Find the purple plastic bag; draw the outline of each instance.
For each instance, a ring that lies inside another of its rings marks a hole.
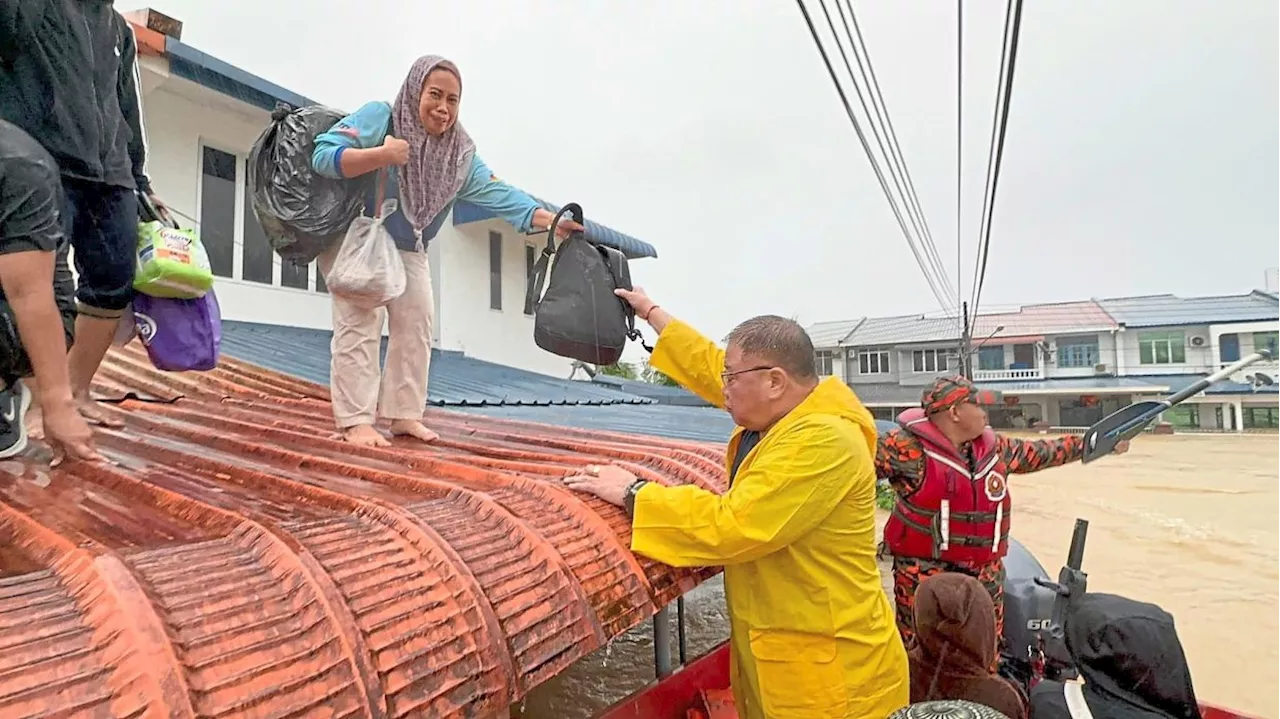
[[[164,371],[207,371],[216,367],[220,355],[221,325],[220,310],[214,293],[211,289],[199,299],[179,299],[157,298],[140,293],[135,294],[133,310],[139,336],[147,350],[148,356],[155,367]]]

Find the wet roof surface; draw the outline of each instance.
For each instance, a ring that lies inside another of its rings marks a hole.
[[[99,444],[111,463],[49,469],[36,446],[25,459],[0,463],[0,716],[73,714],[86,716],[291,717],[316,713],[331,717],[499,715],[535,686],[643,620],[712,572],[670,569],[629,553],[630,526],[620,509],[564,490],[556,478],[584,463],[613,460],[654,481],[723,487],[722,450],[714,446],[600,431],[569,429],[439,410],[427,414],[442,440],[429,447],[398,440],[390,449],[356,448],[332,439],[326,388],[227,359],[215,372],[180,376],[155,371],[137,347],[110,356],[94,389],[101,397],[127,397],[113,411],[127,423],[123,430],[99,430]]]

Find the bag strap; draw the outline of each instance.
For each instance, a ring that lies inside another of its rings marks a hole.
[[[147,195],[140,191],[134,191],[137,198],[140,218],[145,222],[156,221],[172,229],[181,229],[177,222],[173,217],[171,212],[167,220],[150,199]]]
[[[547,241],[529,276],[528,288],[526,295],[526,306],[532,308],[536,307],[541,298],[549,270],[550,261],[556,250],[555,243],[555,230],[562,216],[569,213],[574,221],[583,224],[583,215],[581,207],[576,203],[568,203],[554,217],[547,231]]]
[[[617,299],[623,309],[627,324],[627,331],[626,336],[630,339],[639,342],[642,347],[647,353],[652,354],[653,348],[645,342],[641,333],[636,328],[634,308],[619,296]],[[616,287],[621,286],[613,265],[606,256],[605,264],[611,278],[612,284]]]
[[[1064,695],[1069,714],[1074,719],[1093,719],[1093,716],[1085,700],[1081,684],[1071,681],[1066,681],[1064,684]]]

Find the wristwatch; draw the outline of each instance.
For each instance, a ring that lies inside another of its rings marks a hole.
[[[628,516],[634,516],[634,507],[637,493],[644,485],[648,483],[647,480],[638,479],[630,485],[629,485],[624,494],[624,508]]]

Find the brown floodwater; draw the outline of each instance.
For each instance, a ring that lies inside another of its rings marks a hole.
[[[1199,698],[1271,719],[1280,719],[1277,703],[1280,668],[1280,551],[1280,466],[1277,437],[1273,435],[1156,436],[1140,438],[1126,456],[1106,458],[1088,466],[1078,464],[1013,479],[1013,532],[1054,576],[1066,554],[1075,518],[1091,522],[1084,564],[1091,590],[1115,593],[1159,604],[1175,616]],[[647,622],[531,692],[524,705],[525,719],[587,719],[653,679],[652,623]],[[689,658],[697,657],[728,636],[722,584],[719,578],[700,587],[685,598]]]

